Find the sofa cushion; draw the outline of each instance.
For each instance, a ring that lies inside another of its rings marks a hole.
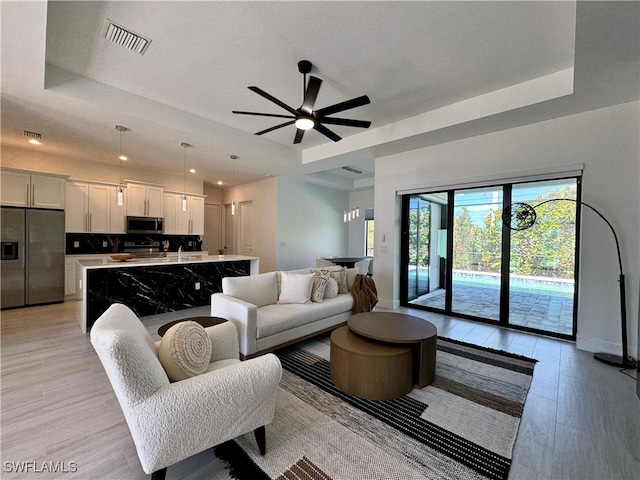
[[[326,299],[321,303],[297,304],[267,305],[257,310],[257,334],[256,338],[265,338],[270,336],[292,328],[343,313],[351,310],[353,305],[353,299],[351,294],[343,294],[331,299]]]
[[[335,279],[338,285],[338,290],[339,294],[348,293],[347,279],[346,272],[346,268],[338,270],[333,270],[329,272],[331,277]]]
[[[302,304],[309,303],[310,301],[315,273],[301,273],[281,272],[281,288],[277,303],[280,304]]]
[[[338,295],[338,285],[336,280],[332,278],[327,279],[327,284],[325,289],[324,296],[325,299],[334,298]]]
[[[247,302],[259,307],[267,305],[276,304],[278,300],[278,290],[275,271],[256,275],[235,277],[224,277],[222,280],[223,293]]]
[[[206,372],[211,359],[212,349],[212,344],[203,326],[193,321],[185,321],[177,324],[167,330],[160,343],[158,357],[170,380],[175,381],[183,380]]]
[[[350,292],[355,282],[356,277],[358,273],[358,269],[354,268],[348,268],[347,270],[346,268],[347,286],[347,287]]]
[[[287,273],[302,273],[306,274],[311,273],[316,271],[310,268],[306,268],[304,269],[291,270],[284,272]],[[280,295],[281,289],[281,276],[283,272],[284,271],[276,271],[277,286],[278,296]]]

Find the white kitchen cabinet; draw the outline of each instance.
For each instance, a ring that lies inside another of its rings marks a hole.
[[[169,235],[178,234],[176,218],[176,206],[178,201],[180,201],[175,198],[179,195],[172,193],[164,192],[163,197],[164,229],[164,234]]]
[[[204,235],[204,196],[196,195],[187,195],[187,208],[186,212],[182,210],[182,200],[183,194],[170,192],[164,192],[164,233],[178,235]]]
[[[158,185],[137,183],[133,183],[127,182],[128,199],[127,204],[127,215],[132,216],[164,217],[163,216],[164,190],[162,186]]]
[[[86,255],[65,255],[65,296],[71,295],[75,295],[78,291],[80,279],[77,274],[77,260],[105,260],[110,258],[110,254],[88,254]]]
[[[65,209],[65,193],[66,177],[53,175],[32,173],[24,171],[10,170],[3,169],[1,173],[1,191],[0,203],[4,206],[17,206],[50,209]]]
[[[66,189],[66,232],[81,233],[124,233],[125,207],[118,207],[116,203],[116,185],[73,181],[68,181]]]

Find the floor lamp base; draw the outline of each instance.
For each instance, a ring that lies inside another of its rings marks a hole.
[[[627,358],[626,361],[619,355],[616,355],[604,353],[595,353],[594,358],[606,364],[622,368],[636,368],[636,361],[632,358]]]

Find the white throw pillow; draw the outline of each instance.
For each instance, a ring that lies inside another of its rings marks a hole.
[[[183,321],[169,328],[163,337],[158,350],[158,357],[170,380],[175,381],[183,380],[206,372],[211,360],[212,348],[212,343],[203,326],[193,321]]]
[[[275,304],[278,300],[278,294],[276,276],[275,272],[262,273],[264,274],[235,277],[224,277],[222,280],[223,293],[247,302],[259,307]]]
[[[338,290],[339,290],[337,281],[333,278],[329,278],[325,289],[324,296],[325,299],[335,298],[338,294]]]
[[[281,289],[277,304],[299,304],[310,303],[310,299],[313,285],[314,273],[304,274],[300,274],[285,272],[281,272]]]

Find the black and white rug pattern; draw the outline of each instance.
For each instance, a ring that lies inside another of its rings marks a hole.
[[[384,401],[369,401],[345,394],[332,384],[329,371],[329,338],[326,336],[276,352],[283,364],[283,377],[278,393],[275,419],[267,428],[267,454],[260,457],[253,435],[247,434],[216,449],[217,455],[231,463],[231,475],[237,478],[380,479],[507,479],[522,410],[533,374],[534,360],[442,338],[438,339],[436,381],[423,389],[416,388],[405,397]]]

